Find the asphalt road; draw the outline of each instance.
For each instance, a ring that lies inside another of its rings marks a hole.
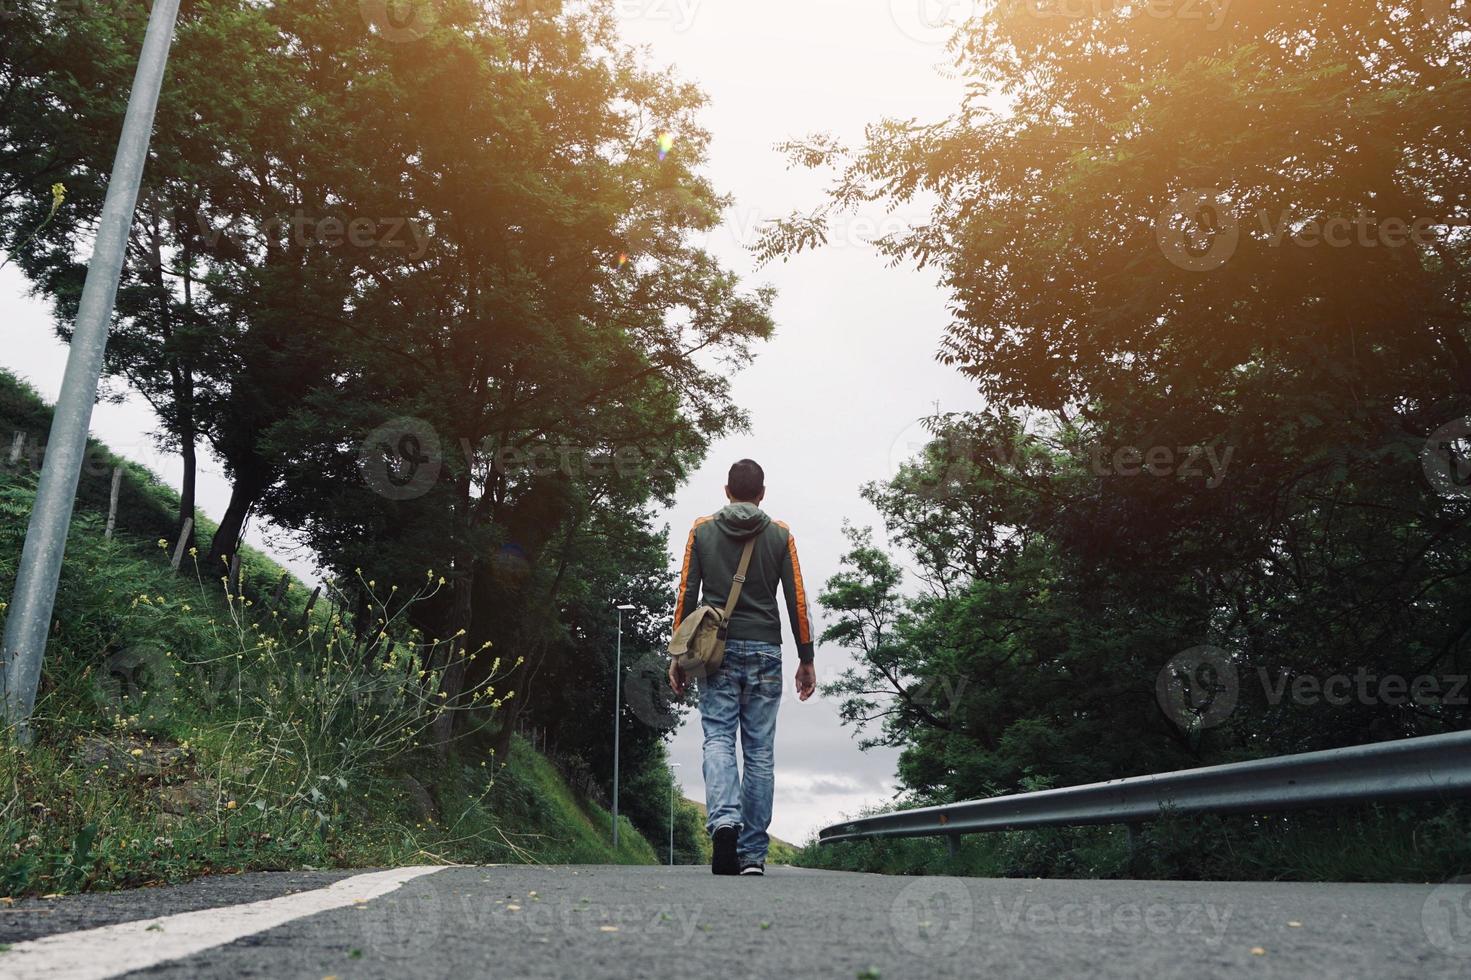
[[[1471,885],[1355,885],[906,878],[773,868],[766,878],[715,878],[704,868],[491,866],[358,875],[301,873],[244,875],[200,880],[182,887],[16,903],[0,912],[0,977],[299,978],[655,978],[836,977],[857,980],[923,977],[1191,977],[1465,978],[1471,975]],[[175,947],[199,950],[136,969],[126,957],[163,958]]]

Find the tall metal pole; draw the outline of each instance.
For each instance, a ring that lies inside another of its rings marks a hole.
[[[674,796],[675,782],[673,770],[680,767],[681,763],[671,763],[670,800],[669,843],[669,866],[674,867]]]
[[[22,741],[29,739],[28,723],[34,704],[59,576],[122,265],[140,186],[180,0],[154,0],[133,84],[78,311],[61,390],[56,403],[38,489],[12,597],[3,642],[3,671],[0,675],[4,717]]]
[[[613,709],[613,724],[614,732],[612,800],[612,842],[615,853],[618,847],[619,839],[619,782],[620,726],[619,722],[621,699],[621,641],[622,631],[621,622],[624,606],[620,605],[618,609],[615,663],[615,699]]]

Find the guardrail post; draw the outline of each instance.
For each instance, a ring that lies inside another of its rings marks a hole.
[[[1141,850],[1141,839],[1143,824],[1136,822],[1126,823],[1128,855],[1128,867],[1131,873],[1135,872]]]
[[[171,567],[175,572],[179,569],[184,555],[186,546],[193,528],[193,518],[186,518],[172,556]]]
[[[306,604],[302,618],[302,623],[301,630],[307,630],[310,626],[310,615],[322,591],[322,586],[318,585],[314,589]]]
[[[122,475],[122,467],[113,467],[110,494],[109,511],[105,531],[105,538],[110,541],[115,530],[120,491],[120,482]]]
[[[958,857],[959,849],[959,835],[955,834],[948,834],[946,838],[949,858],[953,861]]]

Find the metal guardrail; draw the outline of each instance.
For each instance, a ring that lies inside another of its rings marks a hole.
[[[895,812],[835,824],[819,831],[819,844],[874,837],[951,836],[969,833],[1042,827],[1140,823],[1159,818],[1165,810],[1173,814],[1263,813],[1326,805],[1437,799],[1471,795],[1471,730],[1194,769]]]

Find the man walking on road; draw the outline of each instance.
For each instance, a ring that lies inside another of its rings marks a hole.
[[[748,458],[732,465],[725,489],[729,504],[716,514],[696,520],[687,540],[673,626],[703,601],[718,608],[724,608],[746,543],[755,539],[747,575],[730,618],[723,663],[710,677],[698,679],[699,703],[704,734],[703,763],[707,808],[707,828],[713,840],[712,871],[716,874],[762,875],[768,848],[774,784],[774,735],[782,691],[781,626],[776,591],[780,583],[800,661],[795,677],[799,700],[806,702],[815,690],[814,648],[810,615],[794,539],[788,525],[772,519],[759,508],[765,494],[764,471]],[[671,661],[669,679],[677,696],[683,696],[689,680],[677,664]],[[744,772],[738,772],[734,745],[739,728]]]

